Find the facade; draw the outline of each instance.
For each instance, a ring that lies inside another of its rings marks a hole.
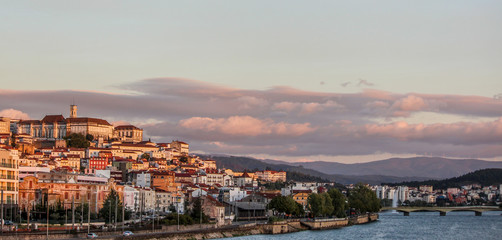
[[[105,120],[95,118],[77,117],[77,108],[75,104],[70,107],[70,118],[65,119],[63,115],[47,115],[41,120],[20,120],[16,125],[16,134],[27,134],[31,136],[36,140],[60,140],[72,133],[80,133],[84,135],[90,134],[96,139],[100,138],[107,139],[111,139],[113,136],[113,126]]]
[[[78,171],[80,171],[80,156],[78,155],[67,155],[67,157],[63,157],[60,161],[61,168],[62,167],[68,167]]]
[[[113,126],[105,120],[101,119],[84,117],[79,117],[75,118],[67,118],[67,128],[68,134],[75,133],[79,133],[85,136],[88,134],[91,135],[96,139],[100,139],[101,138],[107,140],[113,138]]]
[[[224,174],[217,171],[218,170],[206,169],[206,178],[207,176],[206,184],[211,185],[220,184],[218,185],[224,186],[225,184],[224,178]]]
[[[143,130],[132,125],[119,125],[121,126],[116,126],[114,132],[114,136],[117,138],[122,142],[131,142],[135,143],[143,141]]]
[[[155,189],[156,195],[156,203],[155,210],[158,212],[164,212],[164,213],[169,211],[169,207],[173,204],[173,196],[172,192],[166,190],[161,188],[157,188]]]
[[[239,187],[242,187],[248,185],[253,185],[254,183],[253,178],[246,172],[244,172],[241,176],[235,177],[234,178],[234,184]]]
[[[201,199],[201,204],[204,212],[209,218],[211,220],[215,221],[217,226],[219,226],[224,225],[225,221],[225,208],[223,204],[219,202],[214,198],[209,195],[207,196],[202,196]]]
[[[267,170],[263,171],[259,171],[255,172],[256,177],[260,180],[272,182],[283,181],[281,182],[286,182],[286,172],[284,171],[274,171]]]
[[[152,175],[152,187],[155,188],[161,188],[165,189],[169,191],[175,191],[177,186],[175,182],[175,173],[170,171],[163,171],[161,172],[153,172]]]
[[[136,174],[135,179],[136,180],[132,182],[135,183],[136,186],[141,187],[151,187],[151,175],[150,173],[142,172],[138,174]]]
[[[114,189],[118,192],[123,192],[123,186],[116,185],[113,181],[107,181],[107,179],[70,174],[60,173],[39,173],[38,177],[32,176],[26,176],[20,184],[19,189],[19,200],[20,208],[27,210],[38,203],[42,203],[41,200],[48,197],[49,206],[61,202],[65,208],[70,208],[73,201],[77,204],[86,203],[90,204],[92,212],[96,212],[103,207],[104,201],[111,190]]]
[[[0,117],[0,134],[10,134],[10,118],[4,117]]]
[[[103,157],[93,157],[89,159],[88,160],[88,169],[104,170],[108,166],[110,165],[108,159]]]
[[[5,204],[18,204],[19,177],[19,170],[18,161],[17,150],[12,150],[0,149],[0,188],[3,192],[4,196],[3,197]]]
[[[304,209],[306,209],[307,205],[307,201],[309,196],[311,193],[311,191],[309,190],[297,190],[293,192],[292,196],[295,201],[303,206]]]
[[[66,136],[68,132],[66,119],[61,115],[47,115],[41,120],[20,120],[17,124],[17,134],[27,134],[31,136],[37,140],[61,140]]]
[[[189,152],[189,144],[181,141],[173,141],[170,143],[170,147],[177,150],[179,152],[183,154],[188,154]]]

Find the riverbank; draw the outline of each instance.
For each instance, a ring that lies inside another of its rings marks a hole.
[[[308,230],[325,230],[339,228],[348,226],[369,223],[378,220],[379,215],[375,213],[349,218],[321,219],[291,219],[272,223],[260,224],[253,223],[238,225],[233,225],[218,227],[210,224],[204,225],[180,226],[179,232],[175,226],[163,226],[163,228],[153,231],[144,230],[135,232],[134,239],[174,239],[178,240],[195,239],[210,239],[236,237],[242,236],[268,234],[281,234],[298,232]],[[46,239],[46,234],[35,234],[21,234],[8,236],[4,235],[2,239],[10,240],[19,239]],[[77,234],[50,234],[50,239],[77,239],[86,237],[85,233]],[[99,238],[110,239],[123,239],[120,232],[98,232]]]
[[[273,235],[291,233],[309,230],[325,230],[345,227],[353,225],[366,224],[371,222],[378,221],[379,215],[375,213],[349,218],[323,219],[292,219],[264,224],[257,224],[253,223],[237,226],[229,226],[221,228],[207,229],[182,233],[178,232],[168,233],[160,233],[147,236],[135,236],[136,239],[174,239],[178,240],[193,239],[209,239],[235,237],[254,235],[259,235],[268,234]]]

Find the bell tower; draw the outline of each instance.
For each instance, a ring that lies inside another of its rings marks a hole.
[[[76,118],[77,116],[77,105],[73,104],[71,105],[70,106],[70,118]]]

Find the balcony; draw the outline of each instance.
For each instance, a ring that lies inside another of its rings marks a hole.
[[[1,179],[16,180],[16,176],[12,175],[0,175],[0,179]]]
[[[0,190],[9,191],[17,191],[16,187],[8,186],[0,186]]]
[[[16,168],[17,166],[15,164],[7,163],[0,163],[0,167],[9,168]]]

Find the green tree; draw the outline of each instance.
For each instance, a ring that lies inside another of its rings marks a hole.
[[[140,158],[143,159],[150,160],[151,156],[147,153],[143,153]]]
[[[85,137],[87,141],[93,141],[94,140],[94,136],[90,134],[86,134],[86,136]]]
[[[358,210],[362,213],[369,212],[378,212],[381,207],[380,202],[377,197],[375,192],[371,190],[371,189],[364,185],[359,183],[353,189],[349,191],[349,196],[348,198],[350,207]]]
[[[333,213],[334,209],[332,201],[332,199],[328,193],[325,192],[320,194],[322,198],[323,202],[323,208],[322,215],[325,216],[331,216]]]
[[[332,200],[333,210],[332,215],[337,216],[335,217],[341,218],[346,217],[346,210],[348,209],[348,205],[346,196],[337,189],[333,188],[328,191],[328,193]]]
[[[209,218],[208,217],[204,212],[202,206],[200,197],[198,198],[196,198],[193,203],[193,207],[191,212],[190,217],[197,223],[201,222],[200,218],[202,217],[202,223],[207,223],[209,222]]]
[[[186,156],[181,156],[179,159],[180,162],[187,163],[188,161],[188,157]]]
[[[323,201],[322,197],[318,194],[313,193],[307,198],[308,208],[313,217],[321,216],[323,211],[322,209],[323,207]]]
[[[102,208],[99,211],[99,217],[105,220],[106,223],[110,223],[114,221],[115,219],[115,209],[117,209],[117,222],[122,221],[122,212],[123,204],[119,197],[118,193],[113,189],[112,189],[110,193],[108,195],[104,203]]]
[[[303,206],[295,201],[292,197],[286,196],[275,196],[270,202],[267,206],[268,209],[271,209],[279,213],[290,215],[301,216],[305,215],[304,214]]]
[[[82,148],[88,148],[90,145],[90,143],[83,134],[77,133],[73,133],[69,135],[64,137],[64,138],[66,141],[67,147]]]
[[[14,149],[17,145],[16,144],[17,140],[16,142],[16,137],[14,133],[11,138],[11,145]]]
[[[308,207],[313,217],[322,216],[329,216],[333,214],[334,209],[330,195],[328,193],[316,194],[314,193],[309,196],[307,200],[308,204]]]

